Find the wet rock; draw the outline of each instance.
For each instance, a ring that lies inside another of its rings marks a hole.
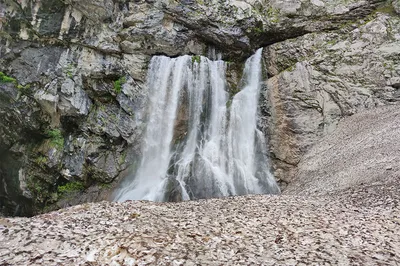
[[[163,200],[170,202],[177,202],[182,201],[182,189],[180,183],[174,178],[168,178],[168,181],[166,182],[165,195],[165,199]]]
[[[118,158],[119,158],[116,153],[112,152],[104,152],[99,156],[97,157],[92,159],[91,162],[94,165],[90,174],[95,176],[93,179],[97,180],[103,183],[111,183],[117,176],[119,172]],[[95,173],[101,173],[99,174],[95,175],[97,174]]]
[[[86,138],[78,136],[78,137],[69,136],[66,142],[66,149],[67,153],[63,161],[64,166],[62,172],[63,176],[67,179],[69,179],[72,177],[78,177],[83,178],[83,173],[85,161],[85,152],[87,148],[87,144],[88,140]],[[92,143],[96,142],[93,138]]]
[[[22,169],[21,168],[23,164],[22,160],[17,156],[12,156],[11,154],[7,154],[3,152],[0,158],[0,200],[0,216],[7,216],[32,215],[34,211],[33,210],[32,201],[31,199],[33,195],[29,193],[24,182],[25,177]]]

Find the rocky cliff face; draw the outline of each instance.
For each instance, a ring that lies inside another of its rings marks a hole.
[[[174,56],[185,54],[204,55],[216,48],[230,64],[228,72],[232,92],[240,77],[240,67],[244,61],[256,48],[263,47],[266,67],[266,88],[261,106],[262,116],[259,123],[269,135],[275,175],[286,184],[295,176],[297,166],[303,154],[323,136],[332,132],[341,118],[378,105],[396,104],[400,97],[400,73],[399,60],[400,34],[398,1],[371,0],[359,1],[293,0],[289,2],[277,0],[227,1],[168,1],[66,0],[62,1],[2,0],[0,6],[0,184],[1,212],[10,215],[27,215],[35,213],[46,207],[55,208],[87,201],[104,199],[128,169],[139,152],[143,123],[138,113],[145,107],[146,92],[145,83],[148,62],[152,55],[163,54]]]
[[[271,77],[266,81],[267,89],[265,93],[266,100],[265,104],[270,107],[271,115],[269,120],[271,141],[271,150],[275,157],[275,175],[285,182],[290,182],[297,173],[297,166],[305,152],[323,137],[333,132],[339,120],[346,116],[350,116],[360,111],[370,109],[378,106],[398,104],[400,100],[400,19],[391,6],[384,6],[379,8],[365,18],[344,24],[340,29],[332,31],[307,34],[300,37],[273,44],[265,50],[265,55],[268,72]]]

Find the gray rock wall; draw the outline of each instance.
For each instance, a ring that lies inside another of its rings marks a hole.
[[[274,158],[275,175],[280,179],[286,182],[290,182],[296,174],[297,166],[303,155],[307,151],[324,136],[333,132],[336,128],[337,124],[343,117],[350,116],[360,111],[373,108],[378,106],[399,104],[400,98],[400,88],[399,84],[400,70],[400,19],[390,7],[380,9],[363,19],[347,25],[336,31],[307,34],[301,37],[274,44],[265,49],[265,56],[268,72],[271,77],[266,82],[269,89],[265,90],[266,103],[271,109],[271,116],[269,120],[271,151]]]
[[[0,6],[0,156],[4,159],[0,165],[1,202],[0,211],[9,215],[25,215],[86,201],[105,199],[116,184],[139,155],[146,95],[145,81],[148,62],[152,55],[163,54],[174,56],[185,54],[207,54],[210,48],[217,48],[229,62],[230,91],[235,91],[243,62],[256,48],[263,47],[266,67],[268,73],[260,123],[269,135],[275,175],[285,183],[292,179],[301,156],[324,135],[332,132],[340,118],[377,105],[395,104],[399,97],[399,44],[398,2],[373,0],[361,1],[294,0],[290,2],[273,0],[231,1],[167,1],[69,0],[59,1],[41,0],[1,0]]]

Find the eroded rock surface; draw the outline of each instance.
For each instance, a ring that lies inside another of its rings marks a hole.
[[[341,119],[362,111],[372,109],[377,106],[394,105],[400,103],[400,93],[398,82],[400,75],[400,21],[399,16],[388,13],[388,10],[382,10],[353,24],[344,25],[339,31],[308,34],[297,38],[274,44],[264,49],[264,55],[270,77],[266,83],[265,98],[267,99],[261,106],[270,111],[269,116],[264,124],[268,126],[275,173],[278,178],[289,183],[293,180],[297,170],[297,166],[305,153],[323,137],[332,133]]]

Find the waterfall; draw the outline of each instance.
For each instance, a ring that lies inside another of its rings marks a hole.
[[[181,200],[251,194],[279,193],[279,189],[269,169],[267,146],[262,132],[257,129],[257,109],[262,77],[262,50],[260,49],[246,61],[242,81],[243,87],[231,100],[227,91],[226,72],[226,63],[221,60],[211,60],[205,57],[182,56],[177,58],[170,58],[163,56],[156,56],[151,59],[147,80],[149,95],[147,126],[143,140],[141,160],[137,170],[123,182],[121,187],[116,191],[115,200],[120,201],[136,199],[158,201]],[[181,119],[182,113],[186,119]]]

